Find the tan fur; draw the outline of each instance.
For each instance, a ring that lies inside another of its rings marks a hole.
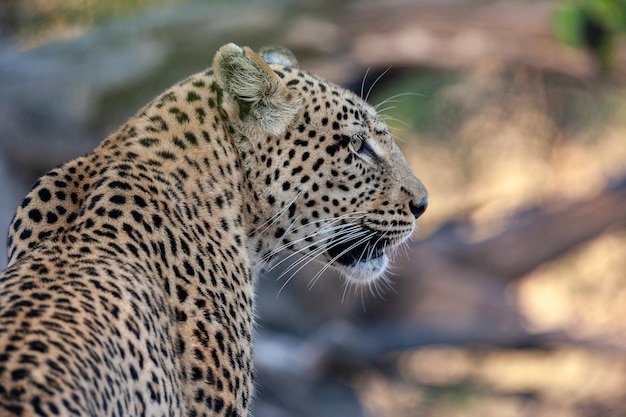
[[[252,352],[254,279],[259,264],[272,261],[281,252],[302,254],[295,266],[314,260],[341,271],[351,283],[373,285],[383,280],[390,254],[413,234],[416,219],[426,209],[427,191],[408,166],[376,111],[349,91],[293,67],[294,58],[276,48],[270,66],[249,49],[228,44],[215,55],[214,68],[195,74],[161,94],[88,154],[63,164],[41,177],[18,208],[9,232],[9,266],[0,276],[0,417],[16,416],[181,417],[247,417],[253,394]]]
[[[256,134],[254,126],[258,126],[267,133],[274,135],[282,135],[300,108],[300,100],[288,90],[261,57],[247,47],[241,48],[232,43],[221,47],[214,59],[213,65],[218,83],[224,90],[224,108],[244,136],[252,136]],[[241,110],[245,107],[245,113]]]

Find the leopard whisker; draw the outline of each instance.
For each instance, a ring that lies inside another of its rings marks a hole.
[[[388,277],[387,272],[384,272],[379,279],[371,283],[373,286],[376,293],[375,297],[378,297],[379,299],[386,300],[385,295],[385,290],[390,290],[397,294],[392,285],[393,281]]]
[[[409,141],[398,136],[394,134],[391,134],[391,135],[395,141],[400,142],[405,144],[410,142]],[[400,130],[402,129],[397,129]]]
[[[340,216],[319,220],[315,224],[316,228],[313,233],[304,236],[294,241],[284,242],[281,244],[277,243],[273,249],[262,256],[252,270],[256,271],[260,268],[262,268],[273,258],[282,252],[291,248],[304,241],[309,240],[313,237],[323,233],[328,235],[333,235],[336,226],[330,227],[328,226],[347,219],[354,220],[361,220],[368,212],[362,211],[344,214]],[[307,227],[313,227],[312,223],[307,223],[292,229],[289,233],[295,233]],[[292,254],[273,264],[271,268],[266,271],[269,272],[292,256]],[[315,241],[300,250],[305,250],[316,245]],[[297,222],[297,218],[291,223],[290,227]],[[328,236],[321,240],[331,239],[331,236]],[[293,253],[297,255],[297,251]]]
[[[328,226],[347,219],[354,220],[358,220],[365,217],[366,212],[355,212],[340,216],[326,219],[321,221],[321,225],[317,222],[317,227],[314,232],[304,236],[294,241],[284,242],[281,246],[277,243],[273,249],[262,257],[261,261],[265,262],[267,261],[279,253],[294,246],[303,241],[309,240],[313,237],[323,233],[327,234],[331,234],[340,229],[336,226],[330,227]],[[302,228],[313,227],[308,223],[297,227],[289,231],[289,227],[285,234],[299,232]],[[294,222],[289,226],[293,226]],[[345,223],[351,225],[351,223]],[[345,227],[343,224],[341,227]],[[310,244],[307,248],[311,246]]]
[[[363,96],[365,85],[369,71],[370,71],[371,67],[368,67],[365,73],[361,83],[360,96],[360,97],[363,101]]]
[[[310,253],[304,254],[303,257],[295,262],[284,271],[281,274],[277,279],[278,280],[282,279],[284,276],[297,266],[301,264],[296,270],[292,272],[290,276],[285,281],[277,293],[277,298],[282,291],[295,276],[305,267],[313,261],[320,255],[324,253],[328,250],[328,247],[332,247],[332,244],[327,246],[323,246],[317,249]]]
[[[329,241],[335,236],[333,234],[329,234],[320,240],[312,242],[297,251],[295,251],[274,264],[269,271],[273,270],[281,264],[292,258],[297,255],[307,255],[303,252],[310,248],[320,244],[320,242]],[[304,237],[287,245],[282,245],[286,247],[292,246],[303,241],[308,237]],[[326,246],[322,246],[314,251],[321,251],[322,253],[328,249],[328,245]],[[355,226],[354,232],[360,230],[360,227]]]
[[[343,283],[344,289],[342,293],[341,303],[343,304],[344,300],[345,300],[347,292],[352,283],[352,281],[350,280],[344,280],[344,285]]]
[[[271,259],[283,249],[280,249],[286,245],[280,246],[280,242],[278,239],[273,249],[268,252],[265,256],[261,258],[261,262],[267,262]],[[293,232],[297,231],[300,227],[292,228],[297,222],[305,213],[301,213],[291,222],[289,226],[286,230],[284,236],[293,231]]]
[[[285,213],[286,213],[291,206],[300,196],[303,192],[298,192],[294,198],[287,204],[283,207],[276,213],[262,224],[252,231],[248,233],[249,237],[254,235],[258,233],[262,235],[264,233],[270,228],[273,223]],[[260,230],[263,228],[262,232]]]
[[[392,226],[389,226],[387,230],[380,236],[379,237],[373,245],[370,245],[370,250],[367,256],[371,256],[376,248],[379,242],[381,242],[385,237],[391,230]],[[383,248],[383,252],[387,247],[388,243],[386,242],[385,242]]]
[[[344,242],[353,239],[355,234],[357,238],[361,235],[369,233],[359,228],[356,233],[351,237],[347,237],[337,242],[332,242],[333,235],[328,239],[330,242],[308,253],[303,253],[303,257],[296,261],[285,270],[281,274],[277,279],[278,281],[290,272],[293,271],[290,277],[286,281],[283,287],[299,272],[308,264],[319,256],[327,251],[336,244],[340,244]],[[291,257],[303,252],[299,251],[289,256]],[[350,233],[352,230],[348,230]]]
[[[315,284],[319,278],[333,263],[339,259],[344,255],[348,253],[353,249],[366,242],[377,234],[374,232],[365,232],[364,236],[332,258],[329,262],[327,262],[321,270],[316,273],[316,274],[310,282],[308,287],[309,291]],[[338,246],[346,242],[350,242],[356,238],[353,236],[347,236],[342,239],[336,242],[335,241],[333,246]],[[363,258],[364,253],[362,253],[358,261]]]
[[[379,111],[379,114],[382,114],[386,111],[393,110],[397,108],[397,106],[393,105],[394,106],[389,106],[384,108]],[[381,117],[382,119],[382,116]]]
[[[377,77],[369,88],[365,97],[364,101],[366,101],[367,102],[372,91],[375,86],[378,82],[383,77],[389,72],[392,67],[390,65],[388,68]]]
[[[293,234],[305,228],[315,227],[316,228],[314,232],[303,237],[301,240],[323,233],[332,232],[332,229],[329,229],[329,226],[335,223],[340,222],[346,220],[359,220],[365,217],[367,213],[366,211],[361,211],[357,212],[354,212],[335,217],[331,217],[326,219],[318,220],[313,223],[309,223],[303,224],[297,227],[289,232]],[[286,231],[284,235],[288,235]]]
[[[403,93],[399,93],[391,96],[377,104],[373,106],[376,111],[380,113],[380,112],[379,108],[384,105],[391,102],[399,102],[399,100],[394,100],[401,97],[410,96],[426,97],[425,96],[425,95],[420,93],[412,92],[405,92]]]
[[[320,254],[325,252],[335,245],[343,243],[344,241],[348,241],[352,239],[354,235],[348,235],[343,239],[337,242],[333,242],[332,240],[335,236],[330,234],[325,240],[329,241],[329,243],[321,246],[310,253],[305,254],[305,256],[309,256],[316,257]],[[367,234],[369,232],[364,231],[360,228],[353,226],[355,228],[346,230],[347,233],[354,231],[356,231],[355,235],[359,238],[359,235]],[[278,279],[283,278],[284,274],[288,272],[296,266],[301,261],[299,260],[293,263],[286,271],[284,271]],[[303,252],[301,250],[294,253],[293,256]],[[309,246],[315,246],[313,244]]]
[[[411,128],[411,126],[406,122],[401,119],[392,116],[387,114],[381,114],[380,116],[382,121],[388,122],[390,121],[399,123],[401,125],[407,128]],[[401,131],[404,129],[402,128],[396,127],[391,125],[388,125],[390,129]]]

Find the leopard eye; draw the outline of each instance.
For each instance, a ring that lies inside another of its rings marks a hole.
[[[356,134],[352,136],[351,140],[354,150],[358,152],[362,150],[365,143],[365,140],[363,134]]]

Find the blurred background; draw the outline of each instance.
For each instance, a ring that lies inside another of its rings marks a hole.
[[[626,0],[347,0],[190,1],[186,0],[5,0],[0,3],[0,235],[5,235],[14,210],[37,177],[59,164],[89,151],[151,98],[183,77],[209,66],[216,49],[230,41],[256,48],[268,44],[282,44],[294,51],[303,68],[369,96],[370,103],[379,104],[411,166],[430,191],[430,205],[408,250],[397,255],[390,281],[373,288],[350,288],[331,272],[312,282],[319,265],[311,265],[294,275],[288,264],[271,272],[258,285],[258,321],[256,341],[257,391],[253,414],[258,417],[422,417],[626,416],[626,48]],[[0,256],[0,269],[6,265],[6,256]]]

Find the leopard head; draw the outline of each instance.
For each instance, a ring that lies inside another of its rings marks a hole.
[[[356,283],[371,283],[383,276],[390,262],[390,254],[414,234],[417,218],[423,214],[428,204],[428,194],[423,184],[415,177],[385,124],[372,106],[348,90],[299,69],[296,60],[290,52],[280,48],[266,49],[257,54],[248,48],[230,44],[221,48],[215,57],[213,66],[217,83],[221,91],[221,111],[229,124],[245,170],[248,197],[245,206],[249,221],[250,251],[259,261],[269,260],[284,251],[304,255],[297,262],[301,265],[311,258],[337,269],[350,281]]]

